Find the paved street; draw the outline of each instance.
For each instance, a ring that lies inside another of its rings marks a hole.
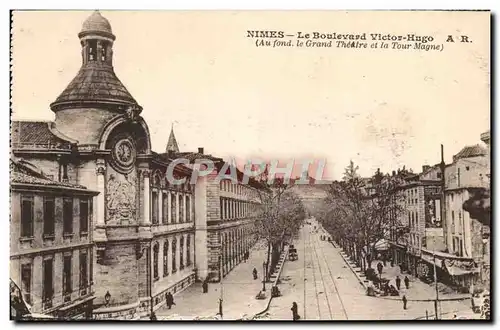
[[[290,308],[293,302],[297,302],[301,319],[316,320],[392,320],[426,318],[426,310],[431,318],[434,313],[434,302],[408,302],[408,309],[404,311],[402,301],[367,296],[364,289],[351,269],[346,265],[339,252],[330,242],[320,240],[321,233],[314,232],[313,225],[305,225],[300,233],[299,240],[293,243],[298,250],[299,260],[286,262],[281,278],[282,283],[280,287],[283,296],[272,300],[266,318],[273,319],[289,320],[293,317]],[[472,317],[473,315],[470,309],[470,301],[441,301],[442,319],[451,318],[455,315]],[[408,293],[412,296],[418,295],[412,292],[412,285]],[[419,284],[413,289],[418,291]]]
[[[262,288],[262,263],[266,259],[267,247],[263,242],[258,242],[251,250],[249,259],[246,263],[243,261],[232,270],[223,280],[222,285],[219,283],[209,283],[209,293],[203,294],[201,283],[197,283],[191,286],[174,296],[176,305],[169,309],[165,306],[160,309],[156,312],[158,319],[192,319],[196,317],[213,317],[219,312],[219,302],[222,288],[223,306],[223,320],[232,320],[239,319],[246,316],[252,316],[264,310],[269,299],[260,300],[254,299]],[[258,280],[253,280],[252,271],[254,267],[258,270]],[[265,292],[270,292],[269,284],[266,283],[269,289]]]

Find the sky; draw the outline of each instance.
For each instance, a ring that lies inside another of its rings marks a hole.
[[[440,160],[440,144],[444,144],[445,158],[447,162],[466,145],[481,144],[480,135],[490,128],[490,13],[444,12],[260,12],[102,11],[102,15],[108,19],[117,38],[113,47],[115,73],[143,109],[142,115],[148,124],[154,152],[164,152],[172,123],[181,151],[196,151],[199,146],[212,155],[242,160],[254,157],[279,160],[324,159],[327,163],[326,178],[339,179],[351,159],[360,167],[360,174],[367,176],[379,169],[386,173],[404,165],[418,172],[424,164],[437,164]],[[87,11],[71,12],[14,12],[12,51],[12,107],[14,120],[54,120],[54,115],[49,106],[70,82],[81,65],[81,49],[77,35],[83,22],[92,12]],[[445,47],[442,51],[407,51],[372,49],[319,48],[267,48],[255,46],[255,40],[247,37],[247,30],[276,30],[294,34],[298,32],[409,34],[429,35]],[[472,42],[445,44],[448,34],[469,36]]]

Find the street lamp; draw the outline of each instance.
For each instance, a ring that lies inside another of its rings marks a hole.
[[[104,297],[105,303],[105,305],[108,305],[110,301],[111,297],[111,295],[109,291],[107,291]]]
[[[263,265],[263,287],[262,291],[266,291],[265,283],[266,279],[266,263],[264,260]]]

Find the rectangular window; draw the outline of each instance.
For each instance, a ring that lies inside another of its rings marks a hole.
[[[182,193],[179,197],[179,222],[182,223],[184,222],[184,213],[185,209],[184,196]]]
[[[223,203],[223,199],[221,196],[220,201],[220,219],[224,219],[223,209],[224,207]]]
[[[30,264],[25,264],[21,266],[21,288],[24,300],[29,304],[31,304],[31,292],[32,270],[32,265]]]
[[[55,201],[53,197],[44,197],[44,202],[43,217],[44,221],[43,226],[43,234],[47,236],[53,236],[55,233]]]
[[[158,193],[155,191],[153,191],[152,194],[152,198],[151,202],[152,206],[152,223],[154,224],[158,224],[159,221],[158,216],[159,218],[158,207]]]
[[[163,219],[162,220],[163,224],[167,224],[168,222],[168,193],[166,192],[165,191],[162,195],[162,215]]]
[[[72,292],[72,256],[70,255],[65,255],[63,261],[63,293],[64,295]]]
[[[189,195],[186,195],[186,222],[190,222],[191,220],[191,199]]]
[[[73,232],[73,199],[71,198],[64,198],[63,201],[63,233],[66,234],[72,234]]]
[[[43,296],[43,300],[44,302],[51,301],[53,297],[53,259],[47,259],[43,261],[43,280],[42,284],[43,288],[42,290]]]
[[[177,222],[176,217],[176,195],[175,193],[171,193],[171,221],[172,223],[176,223]]]
[[[89,212],[89,201],[85,199],[81,199],[83,200],[80,200],[80,233],[86,233],[88,232]]]
[[[33,235],[34,210],[33,209],[33,196],[22,196],[21,199],[21,237],[32,237]]]
[[[88,262],[87,253],[85,250],[84,252],[80,252],[79,261],[79,270],[80,284],[80,288],[83,289],[87,287],[88,285]]]

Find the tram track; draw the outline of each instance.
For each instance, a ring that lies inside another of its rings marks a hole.
[[[329,277],[334,285],[334,289],[337,299],[340,304],[342,311],[343,317],[347,320],[349,319],[345,306],[339,291],[338,288],[337,282],[332,272],[325,254],[324,247],[320,245],[320,243],[319,242],[318,246],[327,269]],[[315,246],[314,248],[319,260],[319,255]]]

